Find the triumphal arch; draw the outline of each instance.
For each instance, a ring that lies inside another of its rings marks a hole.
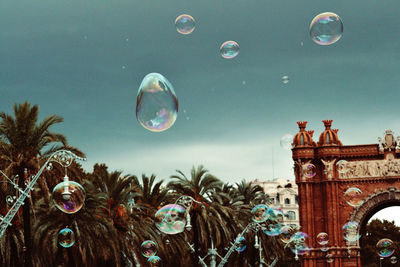
[[[300,129],[294,138],[292,145],[292,154],[295,165],[294,170],[299,192],[299,202],[301,231],[309,235],[308,245],[312,249],[301,257],[302,266],[313,267],[329,266],[346,267],[362,266],[360,255],[360,240],[345,237],[343,226],[350,221],[359,224],[350,235],[357,236],[362,235],[366,224],[373,214],[383,208],[400,204],[400,137],[395,138],[392,130],[386,130],[383,137],[378,137],[378,143],[362,145],[343,145],[339,139],[337,129],[331,129],[332,120],[324,120],[325,129],[319,137],[318,142],[313,141],[313,131],[306,131],[306,121],[297,122]],[[326,259],[326,252],[321,251],[319,243],[316,238],[319,232],[326,232],[329,237],[328,247],[333,261],[329,264]],[[355,197],[360,199],[358,203],[350,203],[346,194],[350,187],[360,189]]]

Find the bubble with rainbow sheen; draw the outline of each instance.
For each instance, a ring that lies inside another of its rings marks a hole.
[[[285,225],[280,229],[281,231],[281,235],[280,237],[282,242],[286,244],[290,242],[291,237],[293,233],[293,227],[292,229],[289,225]]]
[[[137,96],[136,113],[137,121],[146,129],[153,132],[161,132],[167,130],[175,123],[178,112],[178,100],[172,85],[164,76],[158,73],[150,73],[145,76],[139,87]]]
[[[379,256],[384,258],[392,256],[394,254],[395,250],[394,244],[392,240],[387,238],[385,238],[380,240],[379,240],[376,245],[376,249],[377,253]]]
[[[325,256],[326,260],[327,263],[331,263],[335,260],[334,259],[333,255],[329,253],[330,254],[328,254]]]
[[[324,232],[321,232],[317,235],[316,240],[318,244],[323,246],[328,244],[329,243],[329,239],[328,234]]]
[[[307,165],[305,169],[305,174],[306,178],[313,178],[316,174],[316,169],[315,165],[314,165],[310,163],[308,164]]]
[[[345,241],[346,240],[350,242],[354,242],[360,239],[361,235],[359,234],[358,233],[359,224],[358,223],[353,221],[348,221],[342,228]]]
[[[316,44],[323,45],[330,45],[338,41],[341,37],[343,33],[343,24],[340,17],[336,14],[331,12],[326,12],[320,14],[315,17],[310,24],[309,31],[310,31],[310,35],[312,39]]]
[[[349,169],[347,168],[348,164],[348,161],[344,160],[339,160],[336,164],[336,168],[339,174],[340,173],[344,173],[348,172]]]
[[[286,134],[282,136],[280,140],[280,144],[281,148],[285,149],[286,150],[290,150],[292,148],[293,138],[294,138],[293,135],[289,134]]]
[[[145,240],[141,245],[141,251],[143,256],[148,258],[152,256],[156,255],[157,250],[157,246],[155,242],[151,240]]]
[[[155,265],[153,264],[157,264],[161,263],[161,258],[155,255],[148,258],[148,263],[152,264],[150,265],[153,266]]]
[[[356,187],[351,187],[347,189],[344,194],[344,198],[347,203],[348,204],[353,207],[359,207],[364,201],[365,196],[362,190]]]
[[[297,244],[294,244],[294,245],[290,247],[293,253],[295,253],[297,255],[301,255],[308,254],[308,252],[312,249],[305,243],[301,243]]]
[[[273,223],[266,226],[266,227],[263,231],[266,235],[271,236],[277,236],[281,234],[282,232],[281,227],[282,229],[283,225],[278,223],[277,224]]]
[[[75,235],[73,231],[67,227],[59,231],[58,236],[58,241],[59,245],[65,248],[68,248],[74,245],[75,241]]]
[[[190,15],[186,14],[182,14],[175,19],[175,25],[176,29],[180,34],[187,35],[193,32],[195,28],[195,19]]]
[[[235,247],[234,247],[237,252],[243,252],[246,248],[246,241],[244,237],[242,236],[240,236],[236,238],[235,243]]]
[[[273,222],[282,222],[285,216],[283,210],[280,208],[273,207],[269,207],[267,211],[268,215],[268,220],[272,221]]]
[[[77,212],[83,207],[86,195],[84,188],[78,183],[73,181],[65,181],[56,185],[53,190],[52,194],[52,198],[54,203],[57,208],[63,212],[68,214],[72,214]]]
[[[291,235],[290,242],[295,243],[302,243],[306,242],[309,238],[309,235],[307,233],[298,231],[299,232],[295,232],[292,236]]]
[[[239,45],[237,42],[233,41],[225,41],[220,47],[220,53],[223,58],[227,59],[231,59],[235,57],[239,54]]]
[[[391,264],[396,264],[397,262],[397,257],[396,256],[392,256],[390,259]]]
[[[186,222],[185,215],[185,208],[179,205],[175,204],[169,204],[164,206],[157,211],[155,215],[155,224],[158,229],[162,232],[166,234],[177,234],[183,232],[185,229]]]
[[[269,218],[269,214],[267,213],[268,209],[268,206],[264,204],[258,204],[253,208],[251,212],[252,216],[252,220],[255,222],[260,223],[264,222]]]

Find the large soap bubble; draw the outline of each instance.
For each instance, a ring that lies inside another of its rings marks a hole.
[[[344,198],[349,205],[353,207],[357,207],[361,205],[363,203],[364,199],[364,195],[361,189],[360,189],[356,187],[351,187],[346,190],[344,194]]]
[[[308,246],[307,241],[309,238],[308,234],[307,234],[303,232],[297,232],[292,235],[292,236],[289,243],[289,246],[293,253],[297,254],[295,255],[302,255],[306,254],[310,251],[310,247]]]
[[[284,216],[285,216],[282,209],[281,208],[271,207],[267,209],[268,216],[268,220],[272,221],[273,222],[283,222]]]
[[[277,236],[281,234],[282,232],[281,227],[282,229],[283,225],[278,223],[272,223],[268,225],[267,225],[265,229],[263,230],[266,235],[271,236]]]
[[[359,224],[356,222],[351,221],[342,226],[343,231],[344,239],[350,242],[354,242],[358,240],[361,236],[358,232]]]
[[[56,185],[53,190],[52,197],[56,207],[65,213],[72,214],[78,212],[82,207],[84,203],[85,199],[85,191],[83,187],[79,183],[72,181],[67,180]]]
[[[386,238],[379,240],[376,245],[377,253],[379,256],[384,258],[392,256],[394,254],[395,250],[394,244],[392,240],[387,238]]]
[[[237,42],[233,41],[225,41],[220,47],[220,53],[223,58],[227,59],[231,59],[235,57],[239,54],[239,46]]]
[[[143,256],[148,258],[152,256],[156,255],[157,250],[157,246],[155,242],[151,240],[146,240],[141,244],[141,248],[142,254]]]
[[[281,230],[281,241],[286,244],[290,242],[291,237],[293,233],[293,229],[288,225],[284,225],[280,230]]]
[[[324,232],[322,232],[318,234],[316,238],[318,244],[323,246],[328,244],[329,242],[328,234]]]
[[[267,214],[268,208],[268,206],[264,204],[258,204],[253,208],[251,212],[252,214],[252,219],[254,222],[261,223],[266,221],[269,217],[268,212]]]
[[[59,231],[58,237],[58,241],[59,245],[65,248],[68,248],[72,246],[75,242],[75,235],[73,231],[67,227]]]
[[[292,147],[293,137],[294,139],[293,135],[289,134],[286,134],[282,136],[280,140],[280,145],[283,149],[288,150],[290,150]]]
[[[175,21],[175,25],[178,32],[182,34],[187,35],[193,32],[195,28],[195,21],[193,17],[189,15],[185,14],[181,14],[183,15],[178,16]]]
[[[140,124],[146,129],[155,132],[160,132],[169,129],[176,121],[178,110],[178,100],[175,94],[172,84],[162,75],[158,73],[151,73],[145,76],[139,88],[137,96],[136,116]]]
[[[310,33],[312,40],[316,43],[320,45],[330,45],[336,42],[341,38],[343,31],[343,25],[341,20],[339,16],[334,13],[330,12],[326,12],[318,15],[313,19],[310,25]]]
[[[175,204],[171,204],[164,206],[157,211],[155,215],[155,224],[158,229],[162,232],[166,234],[177,234],[183,232],[185,229],[186,222],[185,215],[185,208],[179,205]]]

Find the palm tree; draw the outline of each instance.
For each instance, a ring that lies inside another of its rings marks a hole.
[[[27,101],[25,103],[13,106],[14,110],[14,116],[0,112],[1,123],[0,121],[0,152],[3,162],[5,161],[7,165],[7,170],[11,170],[16,175],[18,175],[20,188],[25,188],[25,180],[29,173],[35,173],[40,156],[44,153],[43,150],[53,143],[60,143],[65,147],[67,144],[67,139],[61,134],[53,133],[48,129],[53,125],[64,121],[61,117],[54,115],[46,117],[42,122],[38,123],[38,117],[39,109],[37,105],[31,106]],[[25,266],[32,266],[31,253],[31,241],[30,202],[27,200],[23,208],[24,242],[26,248],[25,255]]]

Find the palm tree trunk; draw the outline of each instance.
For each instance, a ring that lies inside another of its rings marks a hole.
[[[197,219],[197,212],[195,211],[194,210],[193,215],[191,220],[193,225],[192,224],[193,236],[194,251],[191,255],[192,261],[192,266],[195,267],[200,267],[199,258],[199,243],[198,238]]]

